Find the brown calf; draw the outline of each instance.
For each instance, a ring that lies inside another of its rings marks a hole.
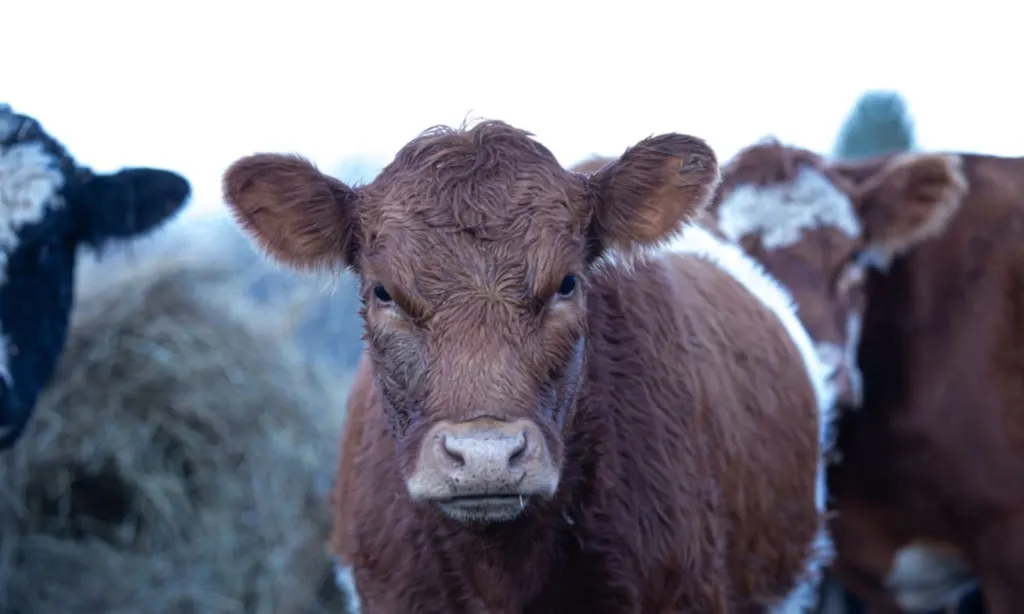
[[[727,236],[739,242],[784,285],[798,302],[800,317],[833,367],[838,396],[855,409],[843,412],[839,420],[838,463],[829,468],[829,489],[839,516],[831,526],[837,550],[835,571],[839,579],[882,612],[929,611],[954,600],[974,583],[970,568],[980,581],[987,609],[993,614],[1010,613],[1024,607],[1024,373],[1024,160],[978,155],[910,153],[832,165],[810,152],[767,141],[742,151],[723,171],[723,182],[712,209]]]
[[[238,160],[224,175],[225,196],[242,224],[272,256],[297,267],[334,265],[352,268],[360,278],[367,350],[351,394],[333,505],[337,521],[333,547],[352,611],[370,613],[722,613],[801,612],[813,599],[814,583],[830,546],[823,531],[824,486],[820,450],[824,385],[811,343],[783,291],[737,248],[696,226],[678,233],[706,202],[719,179],[715,155],[702,140],[674,133],[646,139],[592,177],[566,171],[532,135],[495,120],[466,129],[434,128],[407,144],[371,184],[352,189],[298,157],[263,153]]]

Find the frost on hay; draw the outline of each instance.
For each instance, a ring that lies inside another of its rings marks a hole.
[[[325,547],[330,526],[324,485],[333,467],[348,381],[330,381],[299,356],[282,321],[240,297],[230,270],[217,268],[209,258],[192,261],[148,257],[114,274],[108,264],[83,268],[85,279],[105,281],[80,288],[68,341],[56,379],[42,397],[23,441],[0,459],[0,611],[14,613],[111,614],[218,613],[291,614],[340,611]]]

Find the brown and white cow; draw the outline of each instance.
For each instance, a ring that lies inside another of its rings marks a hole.
[[[822,407],[828,407],[821,367],[785,292],[736,247],[695,226],[679,231],[707,202],[719,179],[715,154],[701,139],[673,133],[645,139],[593,176],[572,173],[528,133],[493,120],[466,129],[432,128],[406,145],[371,184],[353,189],[296,156],[262,153],[237,160],[224,174],[225,196],[242,224],[272,256],[297,268],[336,264],[359,274],[368,347],[351,393],[333,502],[337,523],[332,545],[353,613],[720,613],[803,612],[814,600],[814,585],[830,550],[823,519]]]
[[[945,606],[980,581],[988,613],[1019,611],[1024,598],[1024,159],[945,153],[900,153],[856,162],[830,163],[808,151],[768,141],[743,150],[724,168],[722,185],[711,208],[726,235],[742,244],[795,297],[801,317],[824,357],[833,364],[838,396],[851,406],[838,417],[837,463],[829,468],[829,490],[838,514],[831,525],[837,553],[834,569],[840,580],[881,612],[924,612]]]

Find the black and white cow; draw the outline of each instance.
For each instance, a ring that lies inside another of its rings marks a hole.
[[[192,191],[187,179],[171,171],[146,168],[127,168],[112,174],[100,174],[78,164],[59,142],[46,132],[35,118],[14,112],[8,104],[0,104],[0,451],[13,445],[23,432],[40,391],[52,377],[66,338],[72,302],[76,251],[79,244],[98,249],[111,240],[137,237],[160,226],[182,208]]]

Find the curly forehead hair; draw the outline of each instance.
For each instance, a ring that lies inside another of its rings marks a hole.
[[[366,209],[361,217],[369,232],[367,239],[371,242],[381,226],[401,216],[404,223],[418,222],[430,227],[464,231],[481,240],[498,240],[504,237],[522,237],[531,218],[542,213],[532,209],[525,215],[528,206],[562,207],[563,224],[573,221],[565,205],[584,196],[583,181],[572,181],[550,150],[532,138],[532,134],[499,121],[485,121],[468,128],[434,127],[424,132],[400,150],[395,158],[365,190],[363,199]]]

